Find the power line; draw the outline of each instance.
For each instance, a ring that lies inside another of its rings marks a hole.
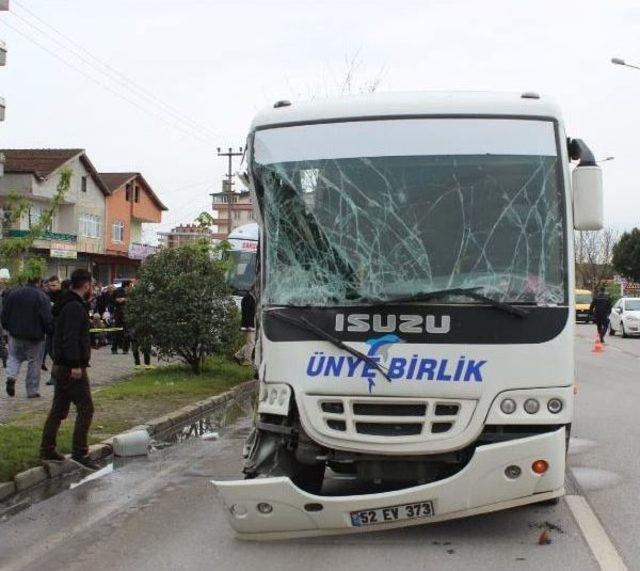
[[[134,90],[141,91],[141,89],[133,84],[128,86],[129,81],[120,79],[113,73],[102,70],[98,68],[87,58],[80,53],[70,48],[46,31],[27,19],[13,12],[14,16],[54,42],[64,50],[70,53],[87,65],[93,70],[120,84],[128,89],[134,88]],[[171,114],[174,119],[181,123],[184,123],[185,127],[201,134],[205,137],[211,137],[212,135],[189,119],[179,113],[174,111],[167,105],[161,102],[158,98],[153,95],[134,93],[137,97],[141,97],[154,104],[159,100],[162,107],[167,108],[162,112]]]
[[[151,110],[140,105],[138,102],[115,90],[105,83],[88,74],[82,69],[69,62],[64,58],[30,36],[23,31],[3,20],[0,23],[11,29],[35,45],[60,61],[65,65],[79,73],[90,80],[94,83],[103,88],[147,114],[159,119],[169,126],[179,129],[184,133],[198,139],[201,142],[208,146],[212,145],[211,141],[207,140],[194,131],[190,131],[178,123],[168,121],[165,117]]]
[[[144,98],[161,106],[179,120],[189,124],[190,128],[200,131],[207,136],[216,136],[213,132],[206,128],[161,99],[149,90],[141,86],[118,70],[95,55],[71,38],[40,17],[32,11],[18,2],[19,8],[29,14],[79,50],[88,56],[88,59],[80,53],[61,42],[46,31],[18,13],[12,11],[13,15],[48,37],[62,47],[67,50],[92,68],[118,82],[122,85],[138,92],[138,96]],[[101,70],[94,65],[91,60],[96,62],[106,70]]]

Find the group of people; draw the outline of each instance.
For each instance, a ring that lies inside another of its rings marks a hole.
[[[94,410],[87,370],[90,364],[91,351],[90,322],[88,304],[92,296],[93,282],[91,273],[84,269],[77,269],[72,274],[68,284],[54,283],[60,280],[49,279],[46,290],[39,279],[29,279],[26,285],[3,291],[0,318],[1,327],[8,335],[6,391],[10,398],[15,396],[16,380],[22,363],[27,361],[27,397],[38,398],[40,375],[44,357],[48,351],[53,360],[52,375],[54,390],[52,405],[43,429],[40,452],[43,461],[61,462],[66,458],[56,451],[56,439],[61,422],[68,416],[71,404],[76,407],[77,413],[73,435],[71,460],[87,469],[96,470],[100,468],[89,456],[88,436]]]
[[[83,269],[74,270],[69,279],[61,281],[56,275],[44,280],[32,278],[23,286],[8,288],[10,273],[5,269],[0,269],[0,355],[6,374],[5,389],[8,397],[15,397],[17,380],[23,363],[27,363],[26,380],[27,398],[40,398],[41,371],[47,371],[47,358],[52,359],[51,376],[47,383],[54,386],[54,395],[51,409],[44,427],[41,446],[41,458],[47,461],[63,461],[64,457],[56,451],[56,437],[61,421],[67,417],[71,403],[76,406],[77,414],[73,437],[72,459],[90,470],[99,468],[88,456],[88,434],[93,415],[93,405],[87,372],[92,348],[110,345],[112,353],[128,354],[131,347],[136,368],[142,367],[141,356],[146,368],[151,368],[151,347],[136,336],[134,331],[126,323],[126,302],[134,282],[124,287],[110,286],[103,288],[93,280],[90,272]]]
[[[28,281],[28,290],[13,288],[20,295],[15,295],[9,303],[9,297],[13,290],[8,287],[10,275],[6,269],[0,269],[0,311],[6,306],[6,322],[0,328],[0,357],[7,376],[7,391],[12,397],[15,393],[15,385],[22,363],[27,362],[26,387],[27,398],[40,398],[41,371],[48,371],[47,359],[53,359],[52,346],[55,319],[65,292],[71,288],[71,279],[60,280],[56,274],[45,280],[34,278]],[[151,368],[151,346],[136,336],[132,328],[128,326],[126,318],[126,300],[135,282],[130,282],[124,287],[108,286],[104,288],[93,280],[87,301],[91,327],[91,346],[95,349],[110,345],[112,354],[117,354],[120,349],[124,355],[132,351],[135,369]],[[53,385],[55,381],[53,371],[46,384]]]
[[[151,364],[151,347],[145,340],[140,338],[126,320],[126,306],[128,296],[136,282],[132,281],[125,287],[108,286],[96,296],[92,303],[91,311],[94,322],[94,327],[112,329],[107,334],[101,335],[96,334],[95,341],[97,345],[110,344],[112,353],[116,355],[120,349],[126,355],[131,350],[134,360],[134,368],[138,369],[143,367],[147,369],[154,368]]]

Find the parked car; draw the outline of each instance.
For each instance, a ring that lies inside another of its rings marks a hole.
[[[593,296],[591,290],[575,289],[575,299],[576,321],[583,321],[588,324],[592,319],[590,308]]]
[[[627,337],[631,335],[640,335],[640,298],[632,298],[627,297],[619,299],[614,305],[610,317],[610,334],[614,335],[619,332],[623,337]]]

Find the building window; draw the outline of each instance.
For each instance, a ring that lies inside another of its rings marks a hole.
[[[134,188],[134,202],[138,203],[140,198],[140,187],[137,185],[135,185]]]
[[[29,229],[39,224],[41,217],[43,213],[43,208],[39,205],[31,205],[29,208],[28,215]]]
[[[88,214],[81,214],[79,219],[80,225],[80,232],[81,236],[91,238],[98,238],[102,237],[102,220],[100,216]]]
[[[241,212],[239,211],[232,211],[232,216],[233,220],[240,220],[241,218]]]
[[[131,183],[127,183],[125,187],[126,197],[126,201],[131,201]]]
[[[124,228],[125,226],[123,221],[118,220],[113,223],[112,228],[112,239],[114,242],[123,243],[124,241]]]
[[[87,192],[87,176],[82,176],[81,179],[81,191],[85,193]]]

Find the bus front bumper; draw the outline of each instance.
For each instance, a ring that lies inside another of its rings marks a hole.
[[[278,477],[212,482],[223,502],[228,521],[241,539],[266,540],[384,530],[441,521],[495,511],[556,498],[564,494],[565,452],[565,427],[554,432],[478,447],[469,463],[458,473],[446,479],[423,485],[385,493],[345,496],[322,496],[310,494],[298,488],[286,477]],[[434,512],[428,516],[364,525],[360,525],[356,512],[424,503],[430,503]],[[531,465],[538,460],[548,461],[548,470],[542,474],[534,473]],[[518,466],[522,472],[518,477],[510,478],[504,473],[508,466]]]

